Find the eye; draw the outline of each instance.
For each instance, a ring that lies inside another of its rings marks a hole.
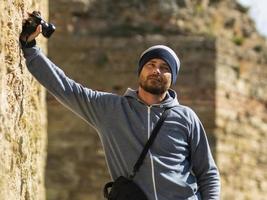
[[[170,72],[170,68],[166,65],[162,65],[161,64],[160,69],[165,72]]]
[[[145,65],[148,67],[154,67],[155,66],[154,63],[150,62],[149,62]]]

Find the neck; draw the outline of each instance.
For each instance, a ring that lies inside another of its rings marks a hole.
[[[138,96],[142,101],[148,105],[158,104],[163,101],[165,97],[166,97],[167,91],[162,94],[156,95],[148,92],[143,89],[139,86],[138,91]]]

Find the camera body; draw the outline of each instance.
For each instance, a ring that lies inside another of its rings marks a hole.
[[[29,17],[25,22],[22,28],[22,35],[28,36],[34,32],[36,31],[37,26],[41,24],[42,28],[42,34],[44,37],[49,38],[54,32],[56,28],[53,24],[49,23],[42,19],[40,12],[36,11],[33,11],[30,15],[29,13]]]

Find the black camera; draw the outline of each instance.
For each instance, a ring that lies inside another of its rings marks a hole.
[[[27,19],[23,25],[22,30],[22,35],[27,36],[31,35],[32,33],[36,31],[37,26],[41,24],[42,26],[42,35],[47,38],[48,38],[52,35],[56,28],[53,24],[49,23],[42,19],[40,12],[36,11],[33,11],[33,12],[29,14],[29,18]]]

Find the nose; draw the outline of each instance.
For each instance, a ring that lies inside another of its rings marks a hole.
[[[155,66],[153,69],[153,74],[160,74],[160,70],[159,66]]]

